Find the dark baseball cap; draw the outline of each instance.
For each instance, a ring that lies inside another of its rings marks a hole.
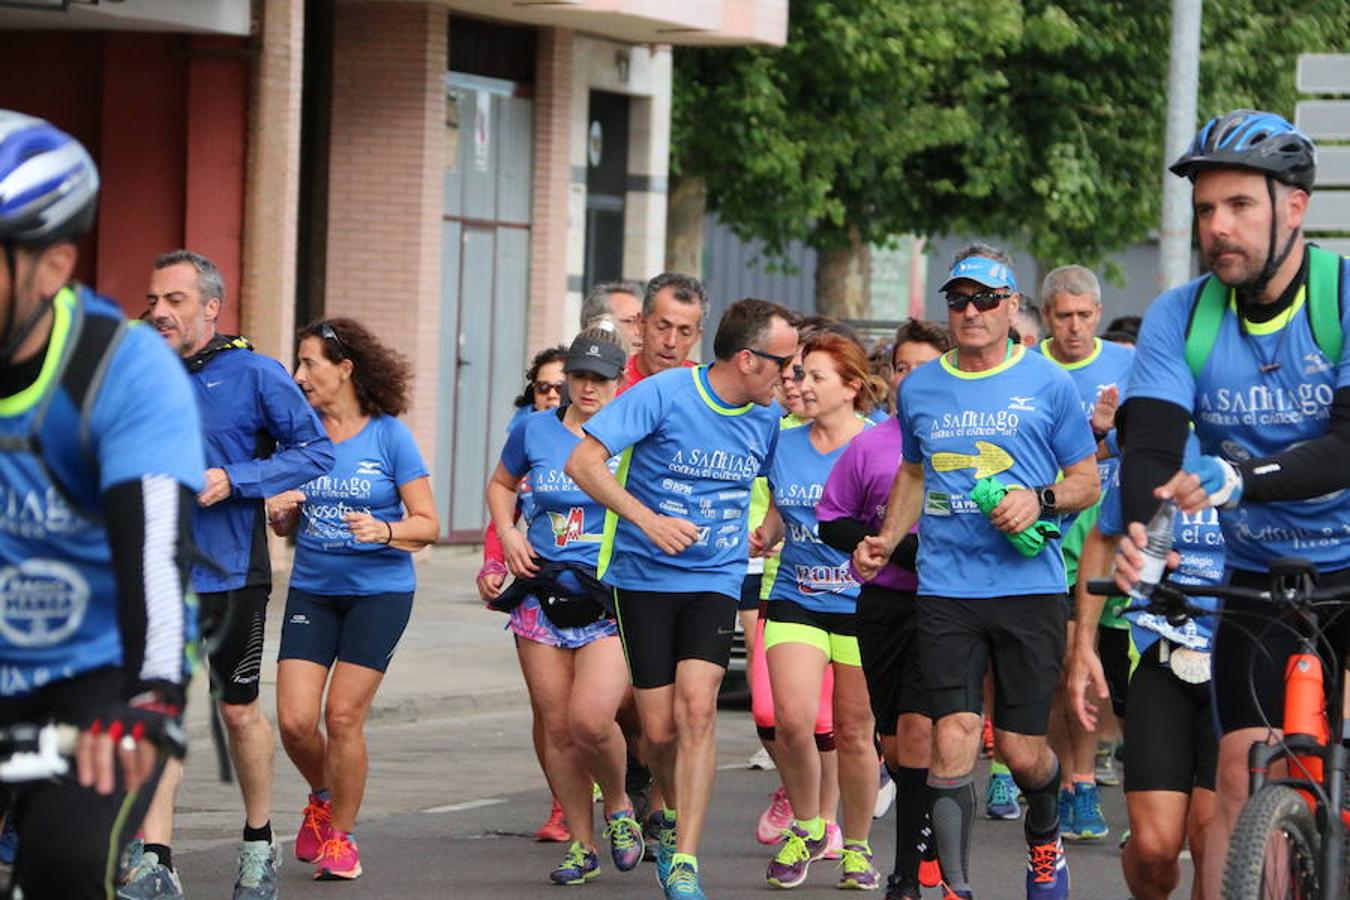
[[[589,372],[611,380],[619,377],[626,363],[626,356],[621,347],[608,341],[593,340],[579,336],[572,342],[565,359],[564,373]]]

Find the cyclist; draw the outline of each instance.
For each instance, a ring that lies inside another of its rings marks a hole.
[[[904,458],[891,491],[880,535],[863,538],[853,556],[862,577],[872,578],[890,558],[902,536],[920,522],[917,608],[923,677],[934,722],[929,784],[933,828],[947,890],[958,897],[973,896],[968,876],[969,836],[975,805],[973,771],[979,747],[983,676],[993,660],[995,742],[1029,804],[1024,826],[1028,847],[1027,897],[1062,898],[1068,894],[1068,870],[1060,837],[1057,804],[1060,766],[1045,737],[1065,644],[1065,576],[1053,521],[1059,514],[1081,510],[1097,500],[1098,482],[1091,431],[1070,378],[1061,368],[1009,339],[1010,318],[1020,304],[1015,277],[996,249],[974,244],[958,254],[944,287],[956,349],[905,378],[899,399]]]
[[[748,555],[745,523],[753,478],[766,473],[780,434],[774,391],[798,344],[787,310],[762,300],[746,299],[733,304],[723,316],[714,343],[715,363],[688,371],[673,369],[636,384],[585,424],[586,436],[567,462],[566,471],[586,493],[610,509],[598,569],[604,582],[615,587],[618,617],[651,764],[667,802],[649,821],[659,839],[656,870],[668,898],[702,898],[696,853],[711,794],[715,765],[715,720],[717,691],[729,660],[738,597]],[[617,452],[624,453],[618,481],[605,462]]]
[[[0,236],[5,252],[0,274],[0,567],[0,726],[56,720],[84,727],[77,755],[78,778],[23,786],[10,807],[20,841],[13,882],[27,897],[112,898],[117,858],[142,819],[170,748],[182,756],[181,718],[187,682],[185,636],[196,615],[185,599],[192,513],[205,470],[198,412],[187,375],[152,329],[125,321],[116,305],[71,280],[77,261],[76,239],[93,223],[99,184],[97,171],[84,146],[44,121],[12,111],[0,111]]]
[[[1318,566],[1324,586],[1350,580],[1350,468],[1343,463],[1350,448],[1350,263],[1306,244],[1301,231],[1315,175],[1316,150],[1309,138],[1277,114],[1239,109],[1208,121],[1171,171],[1191,179],[1200,251],[1212,273],[1161,295],[1148,309],[1137,343],[1137,356],[1121,411],[1122,504],[1129,531],[1116,556],[1117,583],[1127,586],[1138,575],[1145,528],[1160,498],[1174,497],[1184,513],[1218,505],[1233,584],[1264,588],[1268,561],[1281,556],[1301,556]],[[1226,847],[1248,790],[1247,750],[1283,718],[1283,663],[1297,642],[1292,630],[1273,625],[1271,612],[1260,605],[1229,601],[1224,606],[1240,615],[1222,618],[1214,635],[1213,690],[1220,735],[1216,815],[1209,832],[1204,885],[1207,896],[1217,896]],[[1192,419],[1204,456],[1182,468],[1182,452]],[[1341,616],[1330,638],[1342,656],[1350,633],[1350,616]]]

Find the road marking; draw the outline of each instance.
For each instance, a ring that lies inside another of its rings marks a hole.
[[[452,804],[433,807],[420,810],[423,814],[439,814],[463,811],[506,803],[505,798],[485,798]]]

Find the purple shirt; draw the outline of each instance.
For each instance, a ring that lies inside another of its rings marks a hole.
[[[874,427],[864,430],[854,437],[830,472],[817,507],[817,519],[822,522],[851,517],[861,522],[873,533],[878,532],[885,515],[887,500],[901,461],[902,441],[898,418],[892,417]],[[888,562],[870,583],[893,590],[914,591],[917,587],[917,575]],[[858,580],[863,581],[850,560],[850,572]]]

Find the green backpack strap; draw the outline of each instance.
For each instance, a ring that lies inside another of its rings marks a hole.
[[[1203,282],[1191,311],[1191,316],[1187,326],[1185,348],[1185,359],[1194,377],[1199,377],[1214,345],[1229,301],[1230,289],[1211,274]]]
[[[1308,316],[1315,343],[1333,366],[1339,363],[1344,345],[1341,302],[1341,280],[1343,261],[1341,255],[1313,246],[1309,246],[1309,277]]]

